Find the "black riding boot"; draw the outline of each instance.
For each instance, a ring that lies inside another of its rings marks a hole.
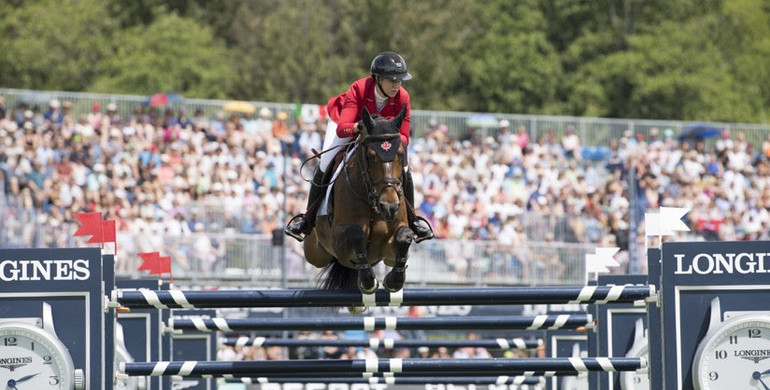
[[[312,180],[307,204],[306,213],[297,215],[291,219],[285,228],[284,233],[302,242],[307,234],[311,231],[315,223],[316,212],[318,208],[317,200],[324,192],[325,187],[323,185],[324,173],[320,169],[316,169]]]
[[[428,221],[424,218],[418,216],[413,212],[407,212],[410,227],[415,235],[415,242],[419,243],[425,240],[432,239],[434,236],[433,231]],[[414,208],[414,188],[411,173],[408,169],[404,176],[404,194],[410,206]]]

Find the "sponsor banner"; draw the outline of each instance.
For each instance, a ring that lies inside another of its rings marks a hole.
[[[44,302],[50,304],[56,334],[69,351],[76,369],[84,369],[87,389],[102,389],[106,387],[105,374],[105,367],[102,363],[105,352],[105,332],[103,320],[102,262],[100,248],[57,248],[55,249],[0,249],[0,318],[4,319],[29,317],[38,318],[42,316],[42,307]]]
[[[768,281],[770,270],[770,242],[756,241],[734,242],[678,242],[664,243],[662,247],[661,279],[663,342],[668,347],[664,349],[664,388],[685,389],[693,387],[693,357],[700,341],[708,331],[710,319],[710,304],[713,298],[718,297],[721,303],[720,319],[725,312],[754,311],[769,311],[767,303],[770,299],[770,285]]]

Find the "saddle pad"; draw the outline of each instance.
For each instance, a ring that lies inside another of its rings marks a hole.
[[[327,186],[324,196],[317,212],[317,215],[323,216],[328,215],[332,211],[329,204],[334,185]],[[338,164],[334,173],[329,183],[335,183],[337,178],[342,171],[344,164],[344,160],[342,163]],[[346,158],[350,158],[358,146],[356,145],[348,151]]]

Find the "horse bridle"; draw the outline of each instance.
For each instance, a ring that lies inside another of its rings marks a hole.
[[[368,135],[361,137],[357,145],[364,148],[360,154],[358,154],[359,165],[366,189],[367,199],[362,199],[360,195],[355,190],[350,180],[350,176],[347,171],[348,166],[345,162],[346,177],[348,184],[357,197],[369,205],[375,214],[379,214],[379,204],[378,200],[381,193],[388,188],[394,188],[400,200],[403,194],[402,181],[393,176],[392,162],[383,162],[386,174],[383,178],[373,181],[369,172],[369,165],[366,153],[370,143],[379,142],[391,141],[401,136],[397,133],[395,134],[388,134]],[[377,186],[383,184],[382,188],[378,191]]]

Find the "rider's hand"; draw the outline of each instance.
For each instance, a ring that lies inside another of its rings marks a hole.
[[[363,120],[360,120],[357,124],[354,129],[354,132],[359,132],[363,130],[364,128],[364,124]]]

